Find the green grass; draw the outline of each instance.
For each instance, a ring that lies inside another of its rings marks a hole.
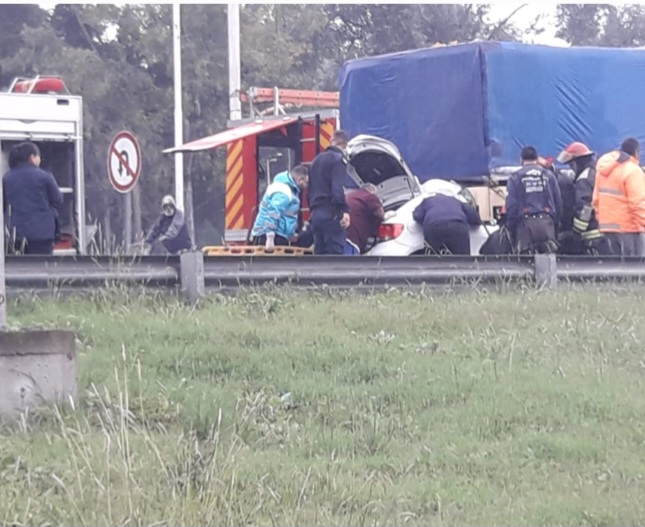
[[[0,437],[0,525],[645,525],[645,353],[645,311],[638,293],[564,289],[556,294],[522,290],[500,294],[437,295],[394,291],[364,296],[326,292],[246,292],[231,298],[213,298],[194,310],[168,297],[132,297],[98,294],[93,298],[52,301],[22,300],[8,306],[13,325],[70,328],[77,332],[81,395],[77,410],[48,410],[17,427],[6,428]]]

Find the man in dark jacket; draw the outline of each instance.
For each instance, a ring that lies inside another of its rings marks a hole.
[[[373,184],[368,183],[361,188],[347,194],[346,198],[351,219],[351,223],[346,232],[347,238],[357,246],[361,254],[365,252],[369,238],[377,236],[378,228],[384,219],[385,214],[382,203],[376,194],[377,190]]]
[[[11,151],[9,160],[10,168],[3,180],[5,224],[9,232],[9,244],[17,252],[28,255],[51,255],[53,251],[58,213],[58,209],[63,201],[62,195],[52,174],[39,169],[41,160],[39,148],[33,143],[26,142],[18,145]]]
[[[568,180],[567,193],[563,192],[561,185],[563,208],[559,233],[560,252],[564,254],[598,254],[598,249],[602,241],[603,236],[598,229],[598,225],[593,208],[592,199],[596,173],[594,152],[583,143],[573,142],[564,149],[558,156],[558,163],[568,163],[573,173],[573,178],[564,175]]]
[[[145,240],[145,244],[152,245],[159,242],[169,254],[175,254],[192,249],[192,243],[188,231],[183,212],[177,208],[173,197],[167,194],[162,201],[162,213],[151,229]]]
[[[506,215],[507,225],[519,253],[552,253],[557,249],[556,230],[562,210],[561,195],[555,175],[538,164],[538,154],[535,148],[531,146],[525,146],[521,152],[521,158],[522,168],[511,176],[507,184]]]
[[[338,129],[333,135],[331,141],[331,146],[317,156],[314,160],[309,173],[309,180],[308,201],[311,212],[310,221],[314,236],[314,254],[343,254],[346,238],[346,230],[350,224],[350,217],[343,187],[347,176],[347,172],[343,154],[349,139],[347,133]]]
[[[432,254],[441,254],[470,255],[470,225],[476,226],[481,224],[481,220],[476,209],[454,197],[441,194],[436,194],[423,200],[413,213],[413,219],[423,227],[425,241]]]

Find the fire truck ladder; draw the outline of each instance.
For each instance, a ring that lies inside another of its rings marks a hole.
[[[333,92],[302,90],[292,89],[266,88],[250,87],[247,93],[240,93],[240,101],[249,103],[250,111],[252,117],[261,117],[268,114],[279,115],[287,115],[286,108],[295,107],[299,108],[304,107],[314,107],[335,108],[339,108],[339,92]],[[256,104],[273,102],[273,106],[263,110],[257,109]]]

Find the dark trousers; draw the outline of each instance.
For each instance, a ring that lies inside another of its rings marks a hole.
[[[25,255],[53,255],[54,240],[50,240],[42,241],[44,240],[35,241],[23,240],[23,242],[15,247],[21,253]]]
[[[589,254],[589,252],[579,233],[572,231],[565,231],[558,234],[557,239],[559,245],[557,253],[565,255],[582,255]]]
[[[641,257],[645,255],[645,249],[643,237],[642,233],[623,233],[605,232],[600,247],[599,252],[601,255],[616,256]]]
[[[290,246],[289,240],[279,235],[275,235],[274,242],[274,246]],[[257,236],[253,237],[252,241],[252,245],[259,245],[264,246],[266,243],[266,235]]]
[[[336,255],[343,255],[346,238],[346,233],[344,228],[340,224],[340,217],[323,209],[315,209],[311,215],[310,222],[314,237],[314,254],[319,255],[327,254]]]
[[[610,251],[604,238],[601,238],[585,241],[579,233],[572,231],[566,231],[558,234],[557,242],[559,246],[557,252],[563,255],[598,255],[602,254],[609,255]]]
[[[542,214],[540,215],[524,217],[517,226],[515,237],[518,252],[521,254],[532,254],[536,253],[545,254],[552,253],[557,250],[557,246],[554,220],[548,215]]]
[[[470,234],[468,225],[462,222],[454,221],[431,225],[424,229],[424,237],[430,253],[437,254],[470,255]]]

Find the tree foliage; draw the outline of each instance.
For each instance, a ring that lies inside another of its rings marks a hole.
[[[558,26],[558,31],[557,35],[573,45],[615,47],[640,47],[645,45],[645,6],[638,4],[625,5],[603,4],[567,4],[558,6],[557,12]]]
[[[1,4],[0,9],[0,61],[3,86],[13,77],[49,73],[62,74],[71,92],[84,96],[85,164],[88,215],[104,223],[109,214],[115,231],[120,233],[123,223],[122,198],[110,188],[104,169],[109,140],[120,130],[129,129],[139,138],[143,149],[142,191],[144,226],[150,225],[157,213],[160,196],[173,190],[173,158],[161,155],[161,150],[174,144],[173,110],[172,9],[169,5],[136,4],[118,5],[58,5],[49,12],[37,6]],[[487,5],[315,4],[247,4],[241,10],[241,61],[243,86],[277,86],[308,89],[337,89],[337,70],[346,59],[474,39],[518,40],[522,36],[510,22],[489,24]],[[228,50],[226,5],[182,5],[182,67],[185,140],[190,140],[225,129],[228,113]],[[217,243],[223,231],[224,153],[215,151],[186,157],[187,174],[193,186],[195,217],[200,243]],[[592,38],[593,28],[602,26],[615,38],[606,14],[613,13],[607,6],[561,6],[560,16],[563,33],[581,41]],[[624,24],[631,12],[635,18],[629,42],[636,43],[641,37],[642,15],[626,6],[616,10],[616,23]],[[577,28],[576,13],[583,14],[589,26]]]

